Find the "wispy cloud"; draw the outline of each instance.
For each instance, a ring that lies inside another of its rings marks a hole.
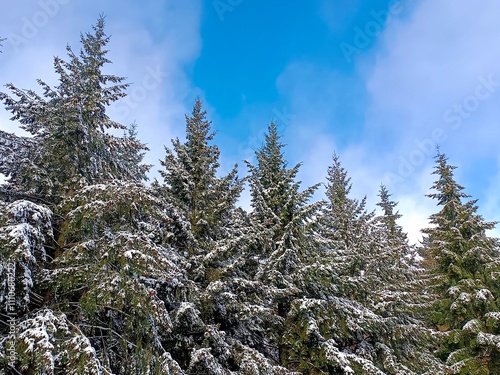
[[[388,183],[394,198],[400,201],[400,210],[405,216],[402,222],[414,241],[420,237],[419,230],[427,225],[429,215],[436,210],[435,203],[425,197],[435,177],[431,173],[437,144],[450,156],[450,161],[465,170],[456,176],[467,175],[467,168],[474,168],[474,159],[480,165],[480,158],[496,156],[500,129],[497,125],[500,117],[500,50],[492,47],[500,43],[500,29],[496,17],[500,10],[500,4],[494,1],[481,1],[481,5],[462,0],[451,3],[445,0],[422,0],[396,9],[370,40],[367,46],[356,53],[355,71],[350,75],[311,61],[298,61],[290,63],[278,80],[278,86],[291,111],[299,115],[289,128],[287,135],[294,157],[301,157],[305,162],[304,181],[323,181],[333,148],[336,148],[353,179],[355,196],[368,194],[370,202],[374,205],[378,188],[381,182]],[[473,182],[468,191],[478,198],[488,198],[481,203],[488,206],[482,212],[496,212],[500,207],[500,202],[492,197],[496,181],[489,180],[486,170],[481,189]],[[357,137],[347,137],[348,127],[354,127]],[[300,129],[308,129],[314,136],[305,136]],[[458,181],[468,186],[467,181]]]
[[[398,188],[406,193],[412,190],[414,184],[433,161],[434,152],[429,151],[432,143],[443,145],[443,150],[450,155],[451,163],[466,168],[478,168],[483,157],[497,155],[497,142],[499,134],[500,96],[500,51],[492,46],[500,43],[500,28],[495,16],[500,10],[500,4],[494,1],[482,1],[478,4],[462,0],[452,2],[423,0],[418,3],[410,17],[392,22],[381,36],[375,49],[371,53],[376,65],[365,74],[371,101],[367,114],[366,126],[371,130],[395,139],[394,147],[386,152],[388,158],[387,171],[401,177]],[[485,171],[480,187],[472,185],[468,191],[480,198],[484,198],[490,171]],[[404,198],[419,202],[418,192],[414,192]],[[499,206],[493,200],[481,204]],[[400,173],[405,167],[407,173]]]

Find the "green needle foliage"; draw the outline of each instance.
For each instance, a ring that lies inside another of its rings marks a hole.
[[[431,217],[422,246],[412,246],[398,221],[401,217],[387,187],[381,186],[377,205],[381,214],[367,210],[367,198],[352,198],[350,177],[336,154],[326,173],[325,200],[313,200],[321,184],[303,188],[298,178],[301,163],[289,168],[277,124],[271,123],[253,162],[246,162],[249,175],[240,179],[236,165],[221,177],[220,154],[210,122],[199,98],[185,121],[185,140],[174,139],[161,162],[163,182],[146,183],[149,166],[142,164],[146,148],[138,138],[139,125],[123,126],[107,115],[107,106],[125,97],[128,86],[120,76],[104,74],[109,39],[104,32],[104,18],[99,18],[91,33],[81,35],[81,51],[76,53],[68,46],[68,60],[56,57],[53,64],[60,83],[52,88],[39,79],[40,93],[6,84],[8,93],[0,93],[0,100],[29,137],[0,132],[0,172],[8,177],[0,187],[0,296],[2,320],[0,327],[0,364],[2,373],[53,375],[206,374],[210,375],[431,374],[489,375],[500,373],[500,313],[498,304],[500,268],[497,240],[486,235],[493,225],[477,214],[477,207],[454,180],[453,171],[445,156],[438,153],[432,197],[441,209]],[[250,189],[251,211],[238,207],[245,181]]]
[[[432,187],[436,191],[428,196],[436,201],[441,210],[430,217],[430,223],[434,226],[423,230],[427,237],[423,251],[427,280],[426,290],[435,297],[427,318],[428,322],[442,333],[441,341],[437,354],[441,358],[458,374],[494,374],[500,370],[499,353],[499,325],[500,311],[498,306],[500,263],[497,239],[489,237],[485,231],[494,228],[495,223],[485,221],[477,212],[476,200],[464,200],[470,197],[463,192],[464,188],[455,181],[453,172],[456,167],[449,165],[445,155],[440,153],[436,157],[436,165],[434,173],[438,178]]]

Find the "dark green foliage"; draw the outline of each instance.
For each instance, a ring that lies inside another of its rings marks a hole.
[[[498,280],[500,273],[500,263],[497,240],[488,236],[486,230],[492,229],[496,223],[485,222],[477,212],[476,200],[463,202],[469,196],[463,192],[463,187],[455,182],[453,174],[455,167],[448,164],[446,156],[440,153],[436,158],[436,167],[434,173],[439,177],[432,187],[437,192],[427,195],[437,201],[440,211],[430,217],[430,221],[434,226],[423,231],[428,236],[423,249],[427,280],[426,290],[435,297],[427,317],[428,323],[442,332],[442,340],[437,355],[447,362],[456,374],[494,374],[500,370],[498,338],[499,332],[498,320],[500,316],[497,298],[500,292]]]
[[[136,140],[133,133],[124,137],[117,137],[105,132],[111,129],[126,129],[126,127],[111,120],[106,114],[106,106],[125,96],[124,90],[129,86],[123,83],[123,78],[102,73],[103,66],[110,62],[106,57],[107,51],[105,47],[109,40],[104,31],[104,21],[102,17],[94,28],[94,34],[89,33],[81,37],[82,49],[79,54],[75,54],[70,47],[67,47],[69,61],[65,61],[58,57],[54,58],[54,68],[59,77],[59,85],[53,88],[38,80],[43,92],[42,96],[31,90],[22,90],[11,84],[6,85],[14,97],[0,92],[0,99],[13,115],[12,119],[20,122],[20,127],[33,136],[29,141],[22,138],[15,142],[20,149],[21,157],[2,157],[2,170],[8,169],[10,188],[41,196],[50,201],[59,202],[62,195],[73,190],[76,184],[82,181],[89,184],[96,183],[116,178],[140,181],[144,179],[148,167],[137,163],[139,159],[135,155],[146,148]],[[8,166],[3,165],[5,161],[9,161]]]
[[[108,40],[101,17],[91,34],[82,35],[82,51],[77,55],[68,47],[69,61],[55,58],[54,66],[60,80],[54,89],[39,80],[43,94],[7,85],[13,96],[0,92],[0,99],[31,137],[22,137],[0,131],[0,172],[10,177],[0,188],[0,300],[4,317],[14,305],[16,335],[10,335],[7,321],[1,327],[0,360],[7,373],[46,374],[210,374],[214,375],[427,374],[499,374],[500,316],[498,305],[500,266],[497,241],[485,233],[494,226],[478,216],[476,202],[467,200],[443,154],[437,156],[435,193],[428,195],[438,201],[441,210],[432,216],[421,251],[422,264],[398,222],[397,204],[383,185],[379,193],[380,216],[368,210],[366,197],[360,200],[351,197],[351,181],[336,154],[327,172],[326,201],[311,202],[319,184],[302,189],[297,177],[302,164],[288,168],[276,123],[269,124],[264,144],[255,152],[255,163],[247,162],[250,176],[240,179],[236,167],[221,178],[219,148],[213,143],[215,134],[198,98],[186,122],[186,141],[173,140],[162,163],[164,183],[144,184],[149,167],[141,164],[146,149],[137,138],[137,124],[126,127],[111,120],[106,113],[107,105],[125,96],[123,78],[102,74]],[[244,181],[250,182],[252,212],[237,207]],[[8,367],[8,348],[16,349],[15,370]],[[122,137],[112,135],[114,128],[124,132]]]
[[[94,185],[82,188],[63,204],[68,216],[61,236],[66,241],[60,244],[65,250],[55,261],[47,284],[58,305],[65,308],[72,320],[87,336],[95,337],[92,341],[98,352],[98,357],[115,373],[145,373],[159,366],[164,351],[162,341],[167,340],[172,331],[172,324],[169,312],[179,304],[178,298],[188,294],[189,284],[178,265],[179,260],[169,247],[165,245],[182,224],[175,210],[149,189],[138,183],[121,183],[117,181],[104,185]],[[131,356],[137,360],[125,364],[120,360]]]
[[[242,189],[242,183],[238,178],[236,166],[228,175],[220,179],[216,175],[219,165],[219,157],[220,153],[217,146],[208,144],[213,140],[215,134],[211,132],[211,123],[206,120],[206,113],[202,108],[202,102],[198,99],[194,106],[191,117],[186,116],[186,143],[181,143],[178,139],[172,140],[173,150],[166,148],[166,158],[161,163],[166,169],[159,171],[164,178],[166,193],[185,214],[191,225],[192,232],[196,241],[205,241],[211,239],[217,239],[221,231],[221,227],[226,224]]]

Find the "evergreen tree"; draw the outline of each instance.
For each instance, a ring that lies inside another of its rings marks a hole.
[[[301,262],[306,258],[307,249],[310,244],[308,235],[312,233],[308,229],[312,227],[313,219],[323,202],[308,204],[319,183],[300,192],[300,181],[295,180],[301,164],[289,169],[283,155],[282,149],[284,145],[280,142],[276,123],[270,123],[264,145],[256,152],[257,166],[247,162],[250,173],[249,179],[252,198],[253,211],[251,215],[252,220],[257,230],[261,244],[261,257],[264,267],[258,276],[270,281],[274,285],[285,290],[291,291],[295,289],[293,285],[293,275],[300,267]],[[286,309],[279,313],[286,316]]]
[[[412,305],[422,302],[418,294],[418,288],[421,270],[417,263],[415,247],[409,245],[407,235],[397,221],[401,216],[396,210],[397,202],[392,201],[386,187],[382,185],[379,191],[380,201],[376,204],[382,208],[382,215],[375,218],[375,236],[378,249],[371,263],[372,273],[378,277],[378,288],[372,288],[374,295],[373,299],[374,307],[382,313],[388,309],[393,314],[409,314]]]
[[[143,180],[148,167],[134,163],[128,156],[146,148],[132,137],[116,137],[106,132],[110,129],[126,129],[126,127],[110,119],[106,113],[106,106],[125,96],[124,90],[129,86],[123,83],[123,78],[102,73],[103,66],[110,62],[106,57],[106,46],[109,40],[104,31],[104,19],[100,18],[94,28],[94,34],[88,33],[81,37],[82,49],[77,56],[68,45],[68,62],[56,57],[54,61],[54,68],[59,77],[59,85],[53,88],[42,81],[37,80],[44,92],[41,96],[32,90],[22,90],[11,84],[6,85],[14,97],[0,92],[0,99],[13,114],[12,120],[20,121],[20,127],[32,135],[30,142],[20,138],[15,144],[24,146],[20,156],[28,156],[14,159],[8,154],[2,156],[2,169],[7,169],[3,161],[9,161],[9,188],[44,197],[48,201],[58,203],[63,195],[72,190],[81,179],[89,184],[116,178],[138,181]]]
[[[338,243],[339,248],[346,249],[366,241],[370,230],[370,221],[374,218],[374,213],[368,213],[366,209],[366,196],[360,201],[354,198],[349,197],[352,186],[346,170],[342,166],[338,156],[334,153],[333,160],[333,164],[328,167],[327,176],[328,183],[326,189],[327,203],[323,211],[323,218],[322,222],[325,227],[325,236]]]
[[[437,153],[435,172],[438,178],[432,187],[436,192],[427,196],[436,200],[441,209],[430,217],[430,222],[433,226],[422,231],[427,235],[423,251],[427,280],[426,291],[435,297],[428,315],[428,321],[430,325],[441,332],[441,344],[437,353],[439,357],[446,361],[455,374],[492,374],[500,372],[499,339],[500,315],[497,297],[500,293],[498,279],[500,263],[497,239],[487,236],[486,231],[493,228],[495,223],[485,221],[477,212],[476,200],[463,201],[470,197],[463,192],[464,188],[455,181],[453,172],[456,167],[448,164],[447,157],[441,153]]]
[[[224,226],[229,222],[232,212],[242,190],[242,182],[238,177],[236,165],[228,175],[221,178],[217,177],[220,153],[218,147],[210,144],[214,137],[215,133],[211,132],[211,122],[206,120],[206,112],[202,108],[201,100],[197,99],[190,117],[186,116],[186,143],[181,143],[178,139],[172,140],[173,149],[165,148],[166,156],[161,163],[165,170],[160,171],[165,181],[165,187],[166,193],[184,213],[191,226],[191,230],[196,242],[189,247],[189,255],[205,255],[209,250],[210,242],[221,238]]]
[[[319,186],[319,184],[306,188],[303,192],[300,191],[300,181],[295,180],[301,164],[297,164],[292,168],[287,168],[287,163],[284,158],[282,150],[284,146],[279,140],[276,123],[271,123],[268,128],[268,132],[265,136],[265,144],[256,152],[257,166],[247,162],[250,173],[249,179],[252,199],[251,203],[253,208],[252,217],[261,232],[268,235],[264,238],[263,249],[265,257],[271,256],[279,247],[281,253],[287,249],[296,249],[307,243],[305,236],[314,216],[323,202],[307,204]]]
[[[318,187],[319,183],[300,192],[300,181],[295,180],[301,164],[289,169],[283,155],[282,149],[284,145],[280,142],[276,123],[270,123],[264,144],[256,153],[257,165],[246,162],[250,172],[249,180],[252,198],[253,211],[251,217],[258,241],[257,248],[260,266],[255,278],[268,286],[272,292],[274,308],[279,319],[285,319],[290,309],[293,299],[302,294],[299,284],[302,283],[300,273],[305,266],[313,263],[315,256],[313,249],[314,238],[312,230],[315,216],[323,202],[308,204],[314,192]],[[275,332],[279,335],[272,340],[277,344],[278,353],[281,364],[286,364],[288,360],[288,348],[290,343],[280,337],[283,328]]]
[[[60,373],[66,366],[70,374],[99,374],[160,373],[179,367],[162,346],[168,344],[171,330],[169,312],[175,309],[189,285],[178,265],[178,259],[169,247],[172,238],[186,235],[187,224],[170,203],[157,196],[156,191],[141,184],[148,167],[141,164],[144,147],[136,138],[135,126],[122,138],[107,133],[110,128],[127,129],[107,118],[106,106],[124,96],[122,78],[101,74],[101,68],[107,63],[105,46],[109,40],[104,33],[104,21],[101,17],[94,29],[94,34],[82,35],[83,50],[76,56],[68,46],[69,62],[55,58],[55,68],[60,77],[60,84],[54,90],[39,80],[44,92],[43,96],[8,85],[18,100],[2,93],[0,97],[31,137],[21,137],[1,132],[1,171],[10,178],[2,188],[3,202],[0,208],[1,235],[2,285],[8,285],[9,274],[5,270],[15,268],[17,334],[14,340],[3,340],[3,354],[10,344],[14,346],[18,355],[15,363],[16,369],[33,373]],[[1,296],[3,302],[9,297],[4,287]],[[3,334],[9,327],[2,327]]]
[[[176,344],[172,352],[173,356],[187,373],[201,373],[218,374],[227,373],[227,368],[239,369],[243,373],[259,372],[273,374],[289,373],[284,369],[272,363],[274,356],[269,331],[274,332],[281,322],[264,303],[270,292],[265,292],[265,284],[253,278],[258,267],[252,251],[255,247],[255,234],[249,226],[248,216],[243,210],[234,208],[242,188],[242,181],[238,179],[236,167],[225,177],[219,178],[216,174],[219,167],[219,149],[210,143],[215,135],[210,132],[211,123],[206,120],[201,101],[197,99],[191,116],[186,118],[186,142],[182,143],[177,139],[173,141],[173,150],[166,148],[166,157],[162,164],[165,168],[161,173],[165,179],[164,196],[174,202],[190,226],[193,241],[176,242],[177,251],[188,256],[184,264],[197,288],[179,309],[174,321],[174,333]]]
[[[379,193],[380,202],[376,204],[382,209],[383,214],[381,220],[383,226],[387,234],[387,239],[394,240],[400,243],[404,243],[407,242],[407,237],[406,233],[404,233],[402,228],[397,222],[402,216],[397,210],[395,213],[395,209],[398,203],[390,200],[391,195],[385,186],[381,184],[380,188]]]
[[[320,233],[328,241],[330,249],[335,253],[335,261],[338,265],[337,272],[346,281],[339,286],[342,294],[361,301],[366,301],[367,293],[373,286],[360,288],[360,284],[366,283],[366,268],[373,262],[374,248],[376,241],[373,234],[375,213],[366,211],[366,196],[360,201],[349,196],[352,186],[346,170],[342,167],[339,157],[334,153],[332,165],[328,167],[326,192],[327,202],[321,213],[320,222]]]
[[[275,122],[269,125],[264,144],[256,152],[256,164],[248,163],[252,213],[236,207],[244,180],[239,179],[236,166],[226,175],[219,178],[220,154],[200,99],[186,118],[186,141],[173,140],[162,163],[164,184],[143,185],[149,167],[141,163],[146,149],[138,139],[136,124],[126,127],[109,119],[105,108],[126,94],[123,78],[103,74],[109,38],[104,34],[104,21],[101,17],[91,34],[81,35],[83,49],[77,55],[68,47],[68,62],[58,58],[53,63],[60,82],[54,89],[41,81],[42,94],[8,85],[11,95],[0,93],[0,99],[30,137],[22,137],[0,131],[0,172],[9,178],[0,188],[0,309],[4,317],[15,309],[17,321],[1,322],[0,361],[7,373],[46,374],[270,374],[274,375],[323,374],[497,374],[500,370],[500,313],[498,306],[500,264],[497,241],[485,233],[494,226],[477,214],[477,206],[454,180],[453,169],[443,154],[437,154],[435,193],[429,195],[442,209],[432,216],[421,250],[423,271],[416,262],[415,252],[398,222],[401,216],[384,185],[379,192],[381,216],[366,210],[366,197],[361,200],[351,198],[351,181],[336,154],[327,174],[326,201],[310,202],[319,184],[303,189],[297,179],[301,163],[289,169]],[[8,353],[14,348],[17,355],[11,368]],[[113,135],[112,129],[124,131],[122,136]]]
[[[334,154],[333,165],[328,169],[327,202],[322,212],[317,232],[322,239],[316,241],[316,252],[322,256],[314,262],[315,277],[307,276],[307,296],[293,300],[287,319],[286,340],[290,346],[289,354],[295,369],[305,374],[329,374],[336,373],[359,374],[379,374],[392,373],[397,374],[436,373],[440,368],[439,363],[426,352],[419,352],[419,340],[415,338],[420,328],[416,321],[404,317],[401,311],[394,312],[390,298],[404,297],[402,290],[403,285],[391,286],[400,270],[394,263],[394,250],[386,239],[387,233],[376,226],[379,220],[365,210],[365,199],[361,201],[348,197],[351,187],[347,172],[341,165],[338,157]]]
[[[147,373],[162,374],[163,367],[176,365],[169,352],[173,339],[173,318],[181,304],[193,290],[181,266],[181,260],[170,245],[173,237],[181,235],[183,228],[187,228],[181,213],[154,190],[139,183],[116,181],[105,184],[92,185],[77,189],[70,199],[64,200],[64,209],[67,213],[66,225],[61,235],[64,240],[64,251],[54,262],[44,284],[52,296],[54,307],[64,311],[67,317],[88,337],[101,363],[114,374]]]

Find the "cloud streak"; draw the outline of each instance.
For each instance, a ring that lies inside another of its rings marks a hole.
[[[437,144],[450,156],[450,163],[460,166],[458,177],[467,176],[469,169],[481,167],[483,158],[496,157],[499,137],[500,100],[500,50],[492,47],[500,44],[500,29],[496,17],[500,10],[500,4],[494,1],[482,1],[478,4],[463,0],[451,2],[445,0],[422,0],[391,13],[383,29],[382,21],[363,46],[352,44],[358,51],[352,55],[356,69],[350,79],[352,84],[347,83],[345,73],[336,71],[335,67],[325,67],[311,61],[292,61],[276,82],[285,101],[290,103],[290,111],[300,115],[288,136],[292,155],[301,157],[308,171],[304,174],[306,182],[323,181],[330,160],[327,156],[336,147],[343,163],[353,178],[355,196],[368,194],[370,202],[374,205],[379,184],[383,182],[388,185],[395,198],[400,201],[400,210],[405,216],[402,221],[412,240],[416,241],[420,237],[419,230],[427,225],[429,215],[436,210],[435,203],[425,197],[435,177],[431,173]],[[489,214],[500,211],[500,202],[495,197],[497,179],[489,180],[490,171],[485,171],[480,182],[458,180],[469,188],[466,190],[488,207],[480,210]],[[359,137],[348,137],[349,143],[342,142],[346,126],[354,127]],[[300,133],[301,128],[307,129],[317,137],[324,137],[323,147],[319,141]],[[356,111],[355,120],[351,125],[341,111]],[[357,25],[359,43],[366,24]],[[360,105],[354,106],[355,98],[359,98]],[[500,175],[498,170],[492,173]]]

